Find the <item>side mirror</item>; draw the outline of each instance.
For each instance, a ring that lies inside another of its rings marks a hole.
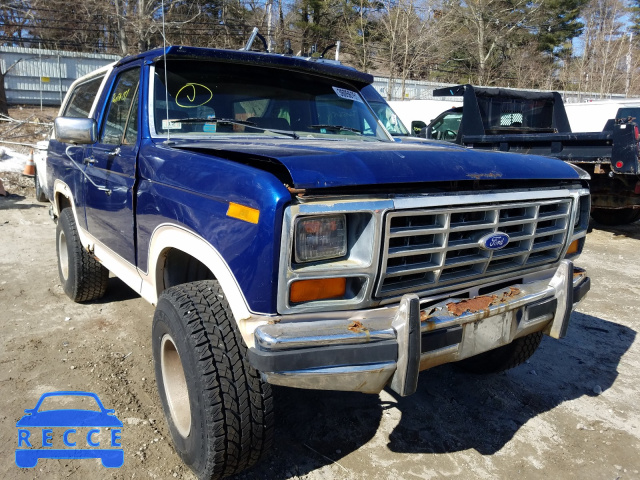
[[[419,136],[421,131],[427,126],[425,122],[419,120],[415,120],[411,122],[411,128],[412,136]]]
[[[92,144],[96,142],[97,136],[97,125],[94,119],[87,118],[57,117],[54,122],[54,126],[55,138],[62,143],[83,144]]]

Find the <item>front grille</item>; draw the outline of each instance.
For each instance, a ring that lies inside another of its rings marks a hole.
[[[453,208],[395,211],[388,213],[385,220],[385,232],[381,273],[376,292],[376,297],[388,297],[419,291],[453,288],[458,285],[479,283],[484,278],[558,262],[566,242],[571,212],[571,198]],[[501,232],[509,235],[510,241],[503,249],[491,251],[480,248],[479,238],[494,232]]]

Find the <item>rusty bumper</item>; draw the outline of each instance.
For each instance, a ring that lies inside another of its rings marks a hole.
[[[404,295],[399,305],[355,312],[334,312],[310,319],[299,316],[282,317],[280,322],[259,327],[254,331],[255,346],[249,350],[249,360],[269,383],[302,388],[355,391],[378,394],[387,384],[400,395],[409,395],[416,390],[419,371],[438,365],[463,359],[507,344],[520,337],[539,331],[561,339],[566,333],[572,309],[590,289],[590,280],[585,271],[574,267],[571,261],[564,260],[556,269],[495,290],[490,293],[470,298],[449,298],[434,304],[415,295]]]

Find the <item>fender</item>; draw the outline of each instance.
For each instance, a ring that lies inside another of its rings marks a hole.
[[[71,204],[81,243],[91,253],[108,269],[151,304],[155,306],[163,287],[163,273],[161,267],[163,256],[168,249],[177,249],[189,254],[205,265],[215,276],[224,292],[236,321],[243,324],[253,317],[243,293],[228,265],[216,249],[195,233],[183,227],[173,224],[160,224],[152,233],[148,253],[149,263],[148,272],[142,271],[108,248],[87,231],[79,226],[78,215],[71,190],[63,181],[56,179],[54,186],[54,214],[59,215],[59,205],[57,199],[58,192],[67,198]],[[246,329],[241,327],[244,335]]]
[[[170,249],[177,249],[188,254],[204,264],[213,274],[226,294],[229,305],[237,322],[247,319],[252,316],[245,298],[229,266],[216,249],[201,237],[192,231],[178,225],[165,223],[157,226],[153,232],[149,243],[148,260],[149,258],[148,272],[138,271],[143,281],[141,294],[146,300],[155,305],[159,294],[162,290],[163,274],[162,270],[159,266],[165,252]]]
[[[76,224],[78,224],[77,219],[78,218],[76,210],[75,203],[73,196],[69,187],[66,183],[59,179],[55,179],[53,189],[53,197],[52,201],[54,213],[56,217],[59,217],[60,211],[58,200],[58,193],[67,198],[71,204],[75,220],[76,218]]]

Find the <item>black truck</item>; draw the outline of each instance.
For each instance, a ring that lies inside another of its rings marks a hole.
[[[463,97],[463,106],[445,111],[424,128],[421,135],[431,139],[444,140],[476,149],[523,153],[553,157],[580,167],[591,176],[590,185],[592,196],[591,216],[604,225],[617,225],[630,223],[640,219],[640,189],[639,130],[633,110],[621,108],[614,119],[610,119],[602,132],[572,132],[561,96],[556,92],[524,91],[499,88],[481,88],[466,84],[433,90],[433,96]]]

